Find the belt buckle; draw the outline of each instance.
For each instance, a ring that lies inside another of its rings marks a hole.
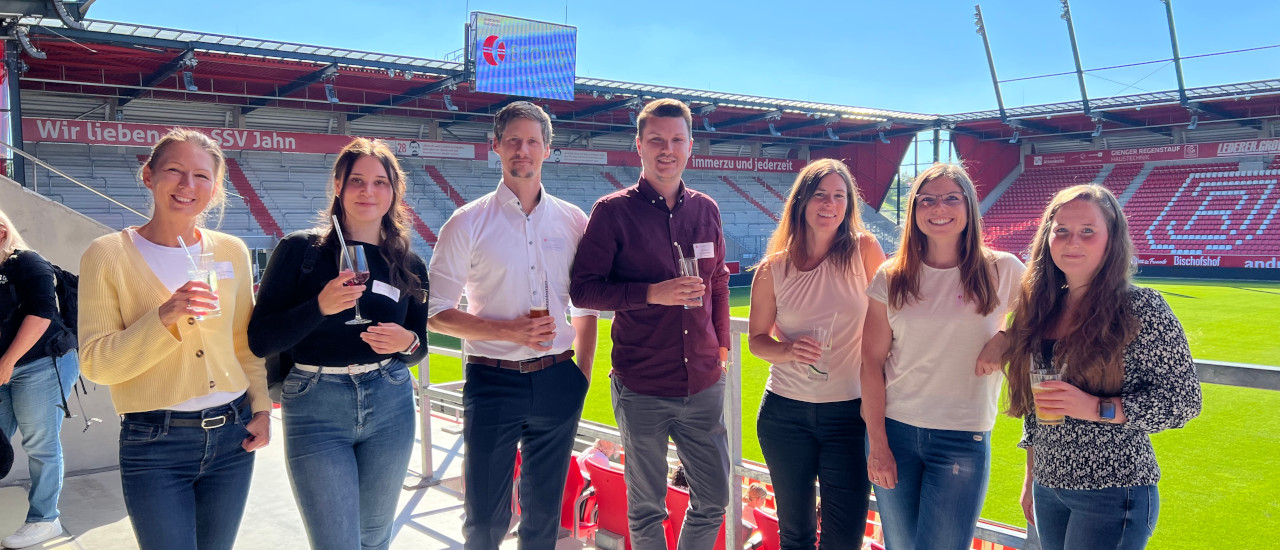
[[[219,428],[226,424],[227,419],[226,415],[215,417],[202,419],[201,423],[201,427],[206,430]]]
[[[539,363],[539,367],[542,357],[538,357],[530,359],[524,360],[519,362],[520,364],[519,373],[527,373],[532,372],[531,368],[532,369],[535,363]]]

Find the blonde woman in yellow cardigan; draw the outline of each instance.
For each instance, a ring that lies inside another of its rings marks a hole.
[[[114,407],[121,416],[120,459],[123,495],[141,550],[231,550],[248,495],[254,451],[269,442],[270,407],[263,361],[249,350],[246,331],[254,303],[248,250],[240,239],[199,227],[209,206],[221,207],[225,200],[225,158],[215,141],[197,131],[176,129],[164,136],[153,148],[140,176],[153,197],[154,212],[148,223],[99,238],[92,243],[81,260],[79,330],[82,371],[87,379],[110,386]],[[210,252],[218,283],[216,293],[205,282],[189,281],[187,256]]]

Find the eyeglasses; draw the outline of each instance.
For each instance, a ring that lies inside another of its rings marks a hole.
[[[953,208],[961,206],[965,201],[963,193],[950,193],[944,195],[922,194],[917,194],[915,199],[917,206],[928,209],[936,207],[939,203],[949,208]]]

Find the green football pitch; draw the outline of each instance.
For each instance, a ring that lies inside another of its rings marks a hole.
[[[1162,472],[1160,517],[1150,548],[1165,549],[1273,547],[1280,535],[1280,421],[1280,392],[1203,384],[1203,413],[1185,427],[1152,436]],[[1280,283],[1186,280],[1144,280],[1139,283],[1160,290],[1184,325],[1194,357],[1201,359],[1280,366]],[[990,483],[982,517],[1018,526],[1025,525],[1018,503],[1025,453],[1015,446],[1021,434],[1021,421],[1001,416],[994,429]],[[747,353],[744,335],[742,372],[743,454],[747,460],[762,461],[753,421],[768,377],[768,364]],[[615,426],[609,394],[610,321],[601,319],[592,382],[582,416],[588,420]],[[431,355],[430,380],[432,384],[462,379],[460,359]],[[749,288],[735,288],[731,294],[732,316],[749,316]],[[457,340],[432,333],[431,345],[457,349]]]

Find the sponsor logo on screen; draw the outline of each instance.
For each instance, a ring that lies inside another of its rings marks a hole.
[[[482,47],[482,55],[486,63],[492,66],[496,66],[506,58],[506,44],[496,35],[490,35],[485,40]]]

